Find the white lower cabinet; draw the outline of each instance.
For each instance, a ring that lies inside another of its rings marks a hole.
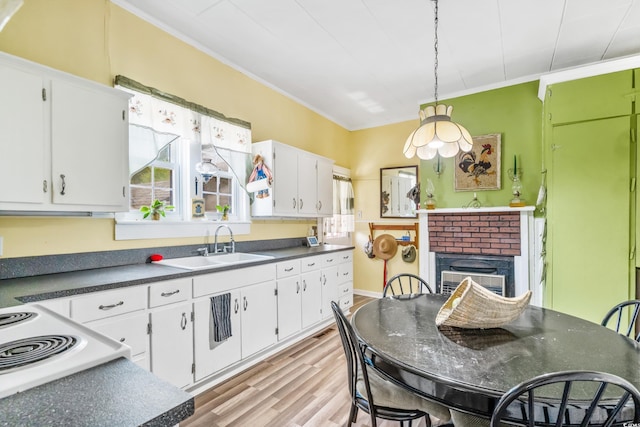
[[[282,340],[298,332],[302,329],[302,287],[300,277],[300,267],[301,263],[299,259],[278,262],[276,266],[277,272],[277,298],[278,320],[278,339]]]
[[[191,320],[192,304],[188,302],[179,304],[172,304],[165,308],[155,310],[150,313],[151,331],[150,337],[151,351],[151,372],[178,387],[186,387],[193,382],[192,368],[193,352],[193,324]]]
[[[195,381],[200,381],[208,376],[241,360],[241,338],[242,332],[241,327],[240,294],[238,290],[230,291],[230,310],[231,336],[224,341],[216,342],[214,338],[211,303],[210,298],[202,298],[194,302],[194,358],[195,362],[194,377]]]
[[[277,323],[276,269],[275,264],[267,264],[259,266],[203,275],[194,277],[194,342],[195,380],[199,381],[276,343],[277,339],[276,331]],[[211,302],[211,297],[230,292],[230,318],[232,337],[219,343],[214,341]]]
[[[131,349],[132,360],[138,365],[146,370],[150,370],[149,361],[147,325],[148,323],[148,314],[144,312],[131,315],[121,315],[116,318],[96,321],[87,323],[86,325],[97,331],[118,341],[128,345]]]
[[[322,297],[321,274],[320,269],[308,272],[302,273],[300,277],[302,289],[301,303],[302,313],[302,329],[306,328],[318,322],[322,319]]]
[[[277,339],[276,331],[277,329],[277,311],[276,288],[274,280],[261,284],[253,285],[241,289],[241,294],[242,300],[241,305],[242,345],[242,357],[245,358],[276,343]]]

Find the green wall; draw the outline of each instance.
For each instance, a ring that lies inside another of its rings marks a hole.
[[[523,200],[528,205],[535,204],[541,179],[542,102],[537,98],[538,80],[535,81],[447,100],[442,102],[453,106],[452,120],[462,125],[474,136],[497,133],[501,133],[501,190],[477,190],[477,197],[483,206],[507,206],[512,199],[511,184],[506,170],[513,168],[513,157],[517,155],[518,169],[522,168]],[[421,187],[423,192],[422,200],[426,200],[424,193],[427,178],[431,179],[435,186],[436,208],[450,208],[461,207],[469,203],[473,196],[473,192],[455,192],[453,178],[455,158],[440,159],[445,171],[438,177],[433,169],[437,159],[420,162]]]

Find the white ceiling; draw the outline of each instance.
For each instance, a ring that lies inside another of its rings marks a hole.
[[[355,130],[415,119],[421,103],[432,101],[434,96],[434,1],[427,0],[111,0],[119,5],[240,71],[275,89],[350,130]],[[535,79],[548,72],[640,53],[640,0],[440,0],[439,5],[439,98],[444,99]]]

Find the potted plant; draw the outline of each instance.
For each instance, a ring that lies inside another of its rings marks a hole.
[[[222,214],[222,220],[228,220],[228,213],[230,209],[230,207],[228,204],[222,205],[224,206],[218,205],[216,207],[217,211]]]
[[[152,220],[159,220],[160,216],[164,217],[166,216],[165,211],[168,210],[173,210],[174,206],[166,204],[166,202],[156,199],[151,205],[147,205],[140,207],[140,210],[143,214],[143,220],[150,216],[151,216]]]

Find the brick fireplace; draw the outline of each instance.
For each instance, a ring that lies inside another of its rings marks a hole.
[[[427,278],[429,283],[433,283],[437,289],[441,289],[440,277],[443,270],[457,270],[450,265],[458,266],[460,272],[496,273],[505,277],[505,296],[519,295],[530,289],[534,292],[532,303],[538,305],[542,304],[542,286],[537,281],[534,273],[536,262],[536,244],[533,214],[534,207],[515,208],[499,207],[488,208],[462,208],[427,210],[419,211],[420,231],[420,275]]]

